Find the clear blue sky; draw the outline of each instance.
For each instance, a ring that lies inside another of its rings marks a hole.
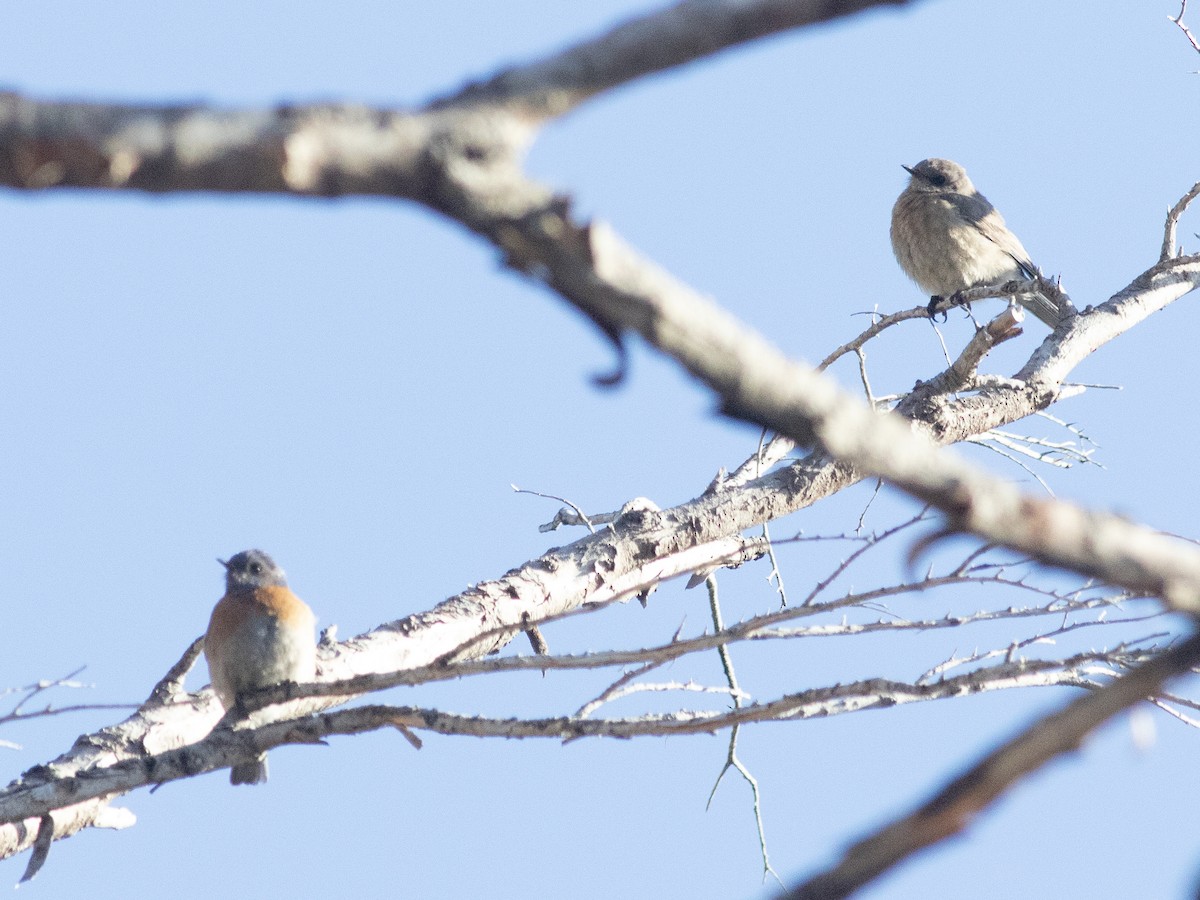
[[[603,342],[562,302],[501,269],[495,251],[424,210],[383,201],[0,193],[3,326],[0,330],[0,586],[5,622],[0,688],[85,669],[93,689],[58,701],[138,702],[203,627],[222,586],[215,558],[255,545],[272,551],[322,620],[347,636],[416,611],[575,537],[537,533],[557,505],[512,493],[509,484],[565,495],[594,511],[643,494],[666,506],[689,498],[753,448],[756,432],[713,417],[711,399],[669,365],[638,349],[627,385],[599,393],[587,379],[612,363]],[[1010,2],[932,2],[775,39],[612,93],[547,129],[529,165],[658,261],[805,359],[819,359],[861,327],[855,311],[909,307],[921,299],[892,259],[886,227],[905,164],[938,154],[962,161],[1044,268],[1059,273],[1079,305],[1102,301],[1155,261],[1165,209],[1198,178],[1197,57],[1166,18],[1178,3],[1110,3],[1092,7]],[[744,786],[729,780],[707,814],[704,801],[724,758],[724,737],[568,745],[429,737],[420,753],[391,733],[274,752],[269,786],[233,790],[222,773],[125,797],[140,823],[126,833],[91,832],[56,846],[30,897],[218,896],[617,896],[762,897],[755,836]],[[420,101],[512,61],[529,60],[653,6],[634,2],[291,3],[123,4],[12,0],[0,7],[0,85],[48,98],[258,105],[328,99],[396,106]],[[1183,896],[1200,872],[1198,733],[1157,715],[1155,744],[1138,750],[1126,719],[1022,787],[961,840],[918,859],[865,897]],[[792,881],[877,821],[923,797],[978,753],[1069,694],[1024,691],[748,731],[741,753],[762,783],[772,861]],[[1195,536],[1195,304],[1188,298],[1096,355],[1077,375],[1125,389],[1092,392],[1055,410],[1096,439],[1103,467],[1043,473],[1058,493]],[[948,645],[870,641],[793,645],[747,670],[764,695],[875,672],[910,678],[977,635],[956,635]],[[667,585],[643,612],[635,603],[546,633],[553,650],[655,643],[706,621],[703,596]],[[542,714],[574,710],[606,679],[487,680],[397,693],[391,699],[465,712]],[[896,392],[939,370],[940,350],[928,327],[914,322],[870,350],[876,392]],[[0,732],[24,750],[0,750],[6,780],[115,716],[96,712]],[[728,619],[771,608],[762,568],[725,578]],[[780,529],[831,532],[852,527],[865,494],[807,511]],[[1031,319],[1026,336],[988,362],[1007,375],[1043,334]],[[785,574],[797,590],[828,565],[784,553]],[[872,512],[881,528],[909,506],[889,499]],[[1037,487],[1019,470],[976,450],[972,458]],[[669,674],[719,681],[713,661]],[[18,880],[25,857],[0,865],[0,883]],[[952,319],[947,338],[961,345],[970,331]],[[1196,216],[1180,232],[1195,251]]]

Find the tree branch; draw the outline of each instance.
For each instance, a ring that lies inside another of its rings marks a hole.
[[[1014,738],[994,750],[914,812],[891,823],[848,849],[840,863],[782,895],[787,900],[828,900],[847,896],[918,851],[965,829],[982,810],[1016,782],[1057,756],[1076,749],[1090,732],[1116,714],[1157,693],[1165,680],[1186,673],[1200,662],[1200,635],[1196,635],[1148,660],[1133,671],[1031,725]]]
[[[1181,251],[1176,245],[1178,220],[1190,205],[1200,194],[1200,182],[1197,182],[1168,212],[1164,228],[1164,238],[1160,258],[1160,263],[1181,255]]]
[[[1188,0],[1181,0],[1181,7],[1177,16],[1168,16],[1169,20],[1176,24],[1183,33],[1191,45],[1198,52],[1200,52],[1200,43],[1183,20],[1186,10]]]
[[[844,17],[877,6],[906,6],[910,0],[707,0],[685,0],[674,6],[634,19],[602,35],[535,64],[508,69],[433,103],[433,108],[461,105],[501,105],[539,119],[561,115],[597,94],[651,74],[675,68],[759,38]]]
[[[107,764],[76,772],[72,777],[24,778],[0,792],[0,823],[16,823],[91,800],[108,800],[134,789],[226,768],[256,753],[288,744],[316,744],[333,735],[352,735],[387,727],[451,735],[506,738],[550,738],[566,741],[596,737],[623,738],[704,734],[754,722],[806,719],[1011,688],[1087,684],[1097,677],[1112,676],[1112,651],[1080,653],[1063,660],[1015,660],[927,683],[908,683],[878,678],[807,690],[719,712],[686,710],[665,714],[603,719],[563,716],[539,719],[498,719],[459,715],[415,707],[370,705],[267,722],[248,729],[235,722],[221,725],[193,744],[149,755],[133,750],[107,760]],[[1145,658],[1150,651],[1121,651],[1133,659]]]

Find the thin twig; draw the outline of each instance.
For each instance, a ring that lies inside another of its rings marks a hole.
[[[920,513],[906,521],[878,535],[868,536],[862,546],[856,549],[836,566],[833,571],[822,580],[818,582],[801,604],[802,607],[809,607],[815,604],[816,598],[860,557],[874,546],[891,537],[925,520],[928,509],[923,509]]]
[[[567,514],[565,509],[559,511],[551,522],[540,525],[539,532],[545,532],[555,530],[562,524],[573,525],[583,523],[593,535],[596,529],[593,524],[593,520],[586,515],[581,508],[566,498],[527,489],[521,489],[516,484],[509,485],[514,492],[534,495],[546,499],[551,499],[564,504],[573,512],[574,518]]]
[[[1019,456],[1033,456],[1037,458],[1034,454],[1018,447],[1010,448],[1003,440],[997,439],[988,440],[982,437],[969,439],[968,443],[972,443],[1000,456],[1016,465],[1037,481],[1040,487],[1051,497],[1055,496],[1054,492],[1049,483],[1024,460]]]
[[[907,320],[916,319],[929,319],[929,314],[927,308],[923,306],[913,308],[882,316],[874,312],[868,313],[874,318],[871,326],[866,329],[853,339],[834,350],[817,367],[817,371],[823,371],[840,358],[848,353],[857,351],[868,341],[888,328]]]
[[[184,652],[179,659],[162,677],[152,690],[146,702],[150,704],[162,705],[171,702],[186,692],[184,686],[185,679],[197,661],[203,649],[204,638],[201,636],[194,640]]]
[[[1173,22],[1180,28],[1187,38],[1192,47],[1198,52],[1200,52],[1200,42],[1183,22],[1183,18],[1185,14],[1188,0],[1181,0],[1181,8],[1178,16],[1174,17],[1168,16],[1168,19]]]
[[[736,724],[731,728],[726,761],[714,783],[706,804],[706,810],[710,808],[716,792],[724,776],[731,768],[738,772],[749,786],[752,794],[752,802],[760,849],[764,882],[769,874],[783,887],[783,882],[770,863],[761,808],[761,794],[757,780],[737,756],[737,742],[741,726]],[[739,687],[730,652],[726,645],[719,645],[717,649],[736,710],[741,708],[743,693]],[[708,590],[713,627],[717,633],[725,631],[720,608],[716,576],[710,576],[706,584]]]
[[[94,710],[124,710],[137,709],[139,705],[128,703],[87,703],[56,706],[48,703],[43,707],[31,710],[26,708],[37,698],[54,688],[81,689],[93,686],[73,680],[85,667],[81,667],[62,677],[54,679],[46,679],[18,688],[8,688],[0,691],[0,696],[19,693],[23,695],[18,699],[7,713],[0,713],[0,725],[26,720]],[[0,741],[0,747],[7,749],[20,749],[20,745],[9,741]]]

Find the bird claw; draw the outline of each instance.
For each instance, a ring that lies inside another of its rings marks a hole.
[[[948,296],[935,295],[931,297],[927,307],[929,318],[936,322],[938,313],[942,315],[942,322],[948,321],[948,310],[958,307],[969,307],[968,302],[963,299],[963,291],[959,290]]]
[[[932,295],[927,306],[928,317],[935,322],[939,321],[936,317],[940,314],[942,317],[941,321],[944,322],[948,320],[948,310],[956,304],[955,299],[958,295],[957,293],[948,298],[940,295]]]

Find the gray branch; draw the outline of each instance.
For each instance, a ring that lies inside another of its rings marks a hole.
[[[1020,779],[1059,755],[1075,751],[1090,732],[1118,713],[1155,694],[1166,680],[1187,673],[1200,662],[1200,636],[1194,636],[1140,665],[1137,669],[1042,719],[990,753],[912,813],[899,818],[852,846],[836,865],[782,895],[781,900],[830,900],[849,895],[915,852],[964,830],[976,815]]]
[[[0,793],[0,821],[20,825],[68,806],[106,800],[138,788],[226,768],[256,753],[287,744],[318,744],[333,735],[353,735],[386,727],[461,736],[504,738],[549,738],[564,741],[603,737],[625,739],[648,736],[663,737],[706,734],[756,722],[808,719],[923,701],[959,697],[991,690],[1044,686],[1097,684],[1115,677],[1114,656],[1140,662],[1153,655],[1146,649],[1115,654],[1109,650],[1080,653],[1063,660],[1014,660],[926,683],[909,683],[877,678],[807,690],[722,711],[687,710],[628,718],[586,718],[576,715],[534,719],[498,719],[453,714],[434,709],[370,705],[272,721],[250,728],[218,727],[193,744],[151,754],[128,751],[117,757],[110,753],[105,765],[50,779],[22,779]],[[22,840],[0,839],[0,858],[31,844],[36,830]]]

